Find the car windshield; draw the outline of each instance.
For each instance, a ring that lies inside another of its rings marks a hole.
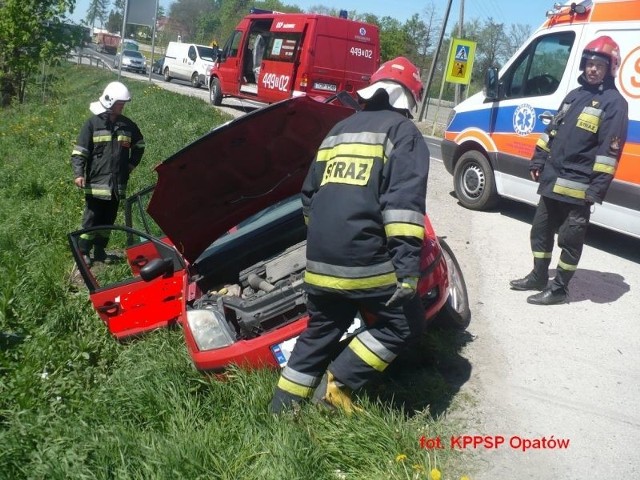
[[[124,56],[139,58],[142,58],[142,54],[140,52],[136,51],[129,50],[125,50],[123,53]]]
[[[230,242],[239,240],[241,238],[252,235],[258,230],[282,217],[292,214],[299,210],[301,216],[302,205],[300,195],[295,195],[288,198],[266,208],[244,220],[235,227],[212,243],[202,254],[196,262],[203,258],[214,254],[224,246]]]
[[[200,56],[202,59],[209,60],[213,61],[215,59],[216,55],[216,51],[212,48],[208,47],[198,46],[197,48]]]

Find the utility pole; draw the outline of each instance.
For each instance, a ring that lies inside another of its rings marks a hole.
[[[442,47],[443,39],[448,21],[449,14],[451,9],[452,0],[448,0],[448,3],[445,16],[441,30],[436,51],[435,51],[434,55],[428,76],[423,100],[419,116],[418,117],[418,121],[423,121],[426,117],[426,113],[428,108],[429,98],[428,96],[439,54]]]
[[[460,0],[460,6],[458,26],[458,38],[463,38],[464,32],[463,28],[464,16],[464,0]],[[462,89],[462,85],[457,83],[456,82],[455,88],[454,99],[454,103],[456,106],[460,102]]]

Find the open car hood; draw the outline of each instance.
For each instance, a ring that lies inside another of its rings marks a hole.
[[[176,153],[156,167],[158,180],[147,211],[187,260],[192,263],[216,239],[246,218],[271,204],[299,192],[309,167],[323,138],[338,121],[354,113],[353,109],[334,104],[322,103],[305,96],[290,99],[262,108],[215,129]]]

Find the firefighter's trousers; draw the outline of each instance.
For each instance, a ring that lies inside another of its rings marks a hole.
[[[418,294],[403,306],[390,308],[385,306],[388,296],[354,300],[338,295],[309,295],[307,304],[310,317],[308,328],[300,335],[286,367],[282,371],[272,403],[272,411],[279,411],[284,406],[310,398],[327,368],[339,382],[354,390],[361,387],[390,364],[410,340],[421,333],[424,322],[424,310]],[[339,341],[360,310],[364,318],[374,318],[372,324],[352,338],[347,346],[340,352]]]
[[[98,199],[90,196],[85,197],[86,202],[82,220],[82,229],[102,225],[113,225],[117,217],[119,205],[119,199],[116,198],[109,200]],[[108,232],[97,231],[97,232],[82,235],[79,241],[79,247],[82,253],[88,255],[94,245],[102,249],[106,248],[109,239]]]
[[[562,251],[557,266],[556,275],[551,286],[552,291],[563,291],[567,293],[569,283],[577,268],[582,252],[590,217],[590,205],[577,205],[541,196],[534,216],[530,236],[532,252],[534,257],[534,271],[537,277],[549,276],[547,270],[550,263],[555,234],[558,234],[557,242]]]

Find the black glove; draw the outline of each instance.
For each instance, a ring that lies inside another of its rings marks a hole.
[[[384,305],[388,307],[394,307],[402,305],[415,296],[417,288],[418,279],[415,277],[408,277],[403,279],[399,279],[395,291],[391,297]]]
[[[530,171],[530,176],[533,181],[537,182],[539,181],[540,171],[539,169],[535,168],[531,168]]]

